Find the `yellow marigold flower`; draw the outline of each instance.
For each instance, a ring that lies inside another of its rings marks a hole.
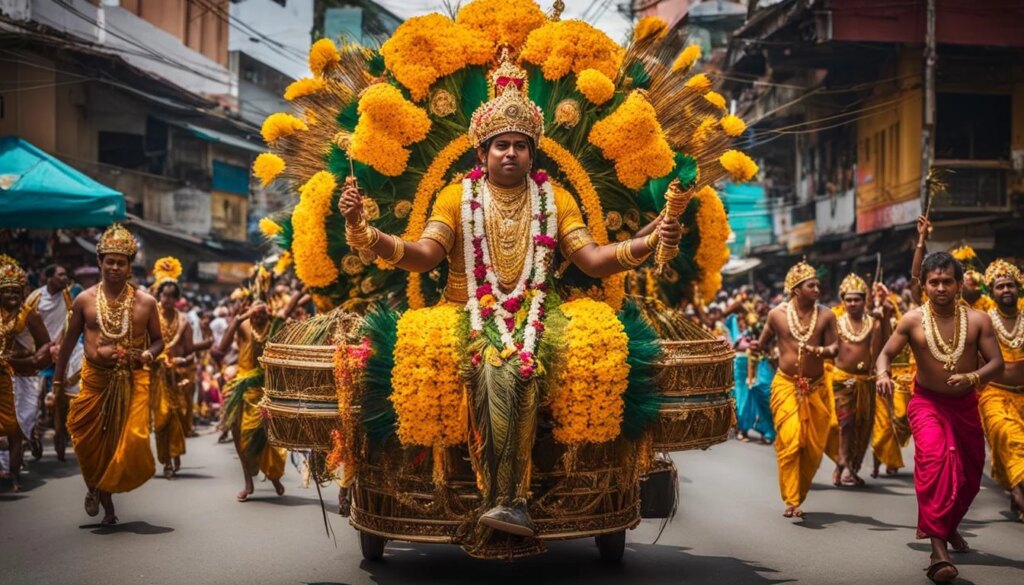
[[[402,200],[397,202],[394,206],[393,212],[396,218],[403,219],[407,217],[412,209],[413,206],[411,202],[407,200]]]
[[[432,126],[427,112],[407,101],[398,89],[388,84],[373,85],[363,93],[358,105],[359,121],[351,138],[349,154],[354,159],[367,164],[386,176],[399,176],[405,171],[410,151],[404,147],[424,139]]]
[[[727,216],[723,203],[715,190],[709,186],[703,186],[696,195],[699,203],[696,221],[699,237],[699,243],[694,258],[699,270],[700,277],[697,285],[705,303],[711,302],[721,288],[722,282],[721,269],[729,259],[730,253],[726,243],[730,233]]]
[[[588,100],[596,105],[602,105],[613,97],[615,92],[615,85],[609,77],[600,71],[593,69],[585,69],[577,75],[576,87]]]
[[[318,77],[322,76],[326,71],[340,62],[340,56],[337,47],[334,42],[329,39],[325,38],[317,41],[311,47],[309,55],[309,66],[314,75]]]
[[[284,93],[284,99],[290,101],[316,93],[320,91],[325,87],[325,83],[322,78],[304,78],[295,81],[288,85]]]
[[[661,177],[669,173],[674,165],[674,155],[665,138],[654,109],[640,92],[633,92],[612,114],[594,124],[588,140],[600,149],[604,157],[614,162],[620,183],[631,189],[639,189],[648,179]]]
[[[381,54],[384,58],[386,66],[398,81],[410,91],[414,100],[419,101],[427,97],[431,85],[440,78],[470,65],[483,65],[492,58],[493,46],[485,35],[475,30],[460,26],[447,17],[435,13],[406,20],[381,48]]]
[[[282,137],[290,135],[297,131],[308,131],[308,126],[301,120],[290,114],[284,113],[274,113],[267,117],[262,126],[261,133],[264,139],[267,144],[272,144]]]
[[[724,110],[726,107],[726,101],[724,97],[717,92],[709,91],[702,97],[707,101],[720,110]]]
[[[729,137],[736,137],[742,135],[746,128],[745,122],[739,117],[730,114],[722,118],[720,123],[723,130]]]
[[[522,46],[530,32],[546,23],[548,18],[535,2],[530,1],[510,2],[506,0],[474,0],[460,9],[455,21],[461,26],[481,33],[488,38],[493,45],[508,44],[514,47]]]
[[[963,245],[952,250],[951,254],[957,261],[963,262],[977,258],[977,254],[971,246],[967,245]]]
[[[662,18],[655,16],[649,16],[641,19],[636,25],[633,32],[633,37],[635,41],[640,41],[652,37],[659,39],[664,37],[668,31],[668,23]]]
[[[737,150],[727,150],[719,159],[720,164],[728,171],[734,180],[738,182],[744,182],[748,181],[754,177],[758,171],[758,167],[756,163],[745,154]]]
[[[495,296],[488,294],[482,297],[479,302],[481,307],[484,308],[490,307],[494,305],[496,301]]]
[[[329,256],[327,238],[324,222],[327,216],[332,213],[332,197],[337,186],[335,176],[327,171],[319,171],[300,188],[300,201],[293,212],[292,219],[295,234],[292,247],[296,274],[303,282],[312,287],[324,287],[334,282],[338,276],[338,268]]]
[[[273,268],[273,272],[275,276],[280,276],[284,274],[292,264],[293,261],[291,253],[287,251],[283,251],[279,256],[279,257]]]
[[[265,217],[260,219],[258,226],[261,233],[267,238],[271,238],[277,235],[282,231],[282,227],[269,217]]]
[[[711,90],[712,86],[712,83],[708,76],[702,73],[700,73],[691,77],[684,85],[701,93],[705,93]]]
[[[441,305],[430,308],[406,311],[398,321],[392,376],[393,391],[390,398],[398,418],[397,436],[403,445],[412,446],[456,445],[465,441],[465,410],[463,406],[463,381],[459,372],[460,358],[458,328],[462,308],[449,305]]]
[[[686,72],[694,65],[701,56],[701,48],[697,45],[689,45],[678,55],[672,66],[672,72]]]
[[[625,50],[604,33],[583,21],[575,20],[567,20],[547,23],[531,32],[528,37],[520,56],[522,60],[541,67],[545,79],[552,80],[560,79],[571,71],[578,74],[586,69],[596,69],[609,78],[615,78],[621,65]]]
[[[253,165],[253,173],[261,182],[261,186],[265,187],[273,181],[285,168],[285,161],[280,157],[271,153],[261,153],[255,159]]]

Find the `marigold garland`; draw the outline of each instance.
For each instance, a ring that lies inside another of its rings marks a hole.
[[[315,78],[303,78],[295,81],[288,85],[284,93],[284,99],[290,101],[316,93],[324,89],[325,83],[322,78],[317,77]]]
[[[353,159],[367,164],[386,176],[398,176],[405,171],[410,153],[405,147],[424,139],[431,128],[431,121],[426,111],[405,99],[397,88],[388,84],[381,83],[372,86],[364,92],[358,104],[359,121],[352,135],[349,153]]]
[[[639,41],[652,37],[656,39],[661,39],[668,33],[668,23],[662,18],[655,16],[648,16],[641,19],[636,25],[634,29],[633,36],[634,40]]]
[[[398,418],[397,436],[403,445],[454,445],[465,441],[465,412],[462,404],[463,384],[459,371],[460,357],[459,323],[463,312],[463,308],[449,305],[440,305],[435,307],[406,311],[398,321],[397,340],[394,351],[394,366],[392,372],[392,392],[390,398]]]
[[[685,73],[687,71],[692,67],[701,56],[701,48],[697,45],[689,45],[678,55],[672,66],[672,71]]]
[[[340,423],[337,433],[332,435],[333,448],[329,458],[328,468],[333,470],[342,465],[345,465],[345,477],[351,478],[355,468],[355,452],[358,421],[353,415],[352,406],[368,361],[373,352],[369,338],[365,338],[358,344],[349,344],[342,342],[336,346],[333,359]]]
[[[275,237],[282,231],[282,227],[269,217],[264,217],[259,220],[258,227],[263,236],[269,239]]]
[[[725,170],[729,172],[733,179],[739,182],[744,182],[748,181],[754,177],[758,171],[758,165],[747,155],[737,150],[729,150],[721,155],[719,161]]]
[[[480,32],[490,40],[493,45],[508,44],[514,47],[522,46],[530,32],[546,23],[548,18],[536,3],[527,1],[513,2],[506,0],[476,0],[461,8],[455,20],[460,26]]]
[[[323,38],[314,43],[311,47],[309,55],[309,66],[314,75],[318,77],[322,76],[325,71],[340,63],[340,55],[334,42],[327,38]]]
[[[720,120],[721,127],[726,134],[731,137],[737,137],[743,134],[746,129],[746,123],[740,118],[731,114],[724,117]]]
[[[297,131],[308,131],[308,126],[301,120],[290,114],[284,113],[274,113],[267,117],[262,126],[261,133],[266,143],[270,146],[281,137],[288,136]]]
[[[338,278],[339,270],[328,254],[327,236],[324,223],[325,219],[332,211],[332,198],[337,185],[334,175],[327,171],[319,171],[300,190],[300,201],[293,212],[292,219],[294,230],[294,237],[292,248],[296,274],[307,286],[320,287],[328,286]]]
[[[700,272],[699,289],[705,303],[712,302],[722,285],[721,269],[729,259],[730,253],[726,243],[730,232],[726,213],[723,203],[715,190],[709,186],[703,186],[696,195],[699,202],[696,220],[699,237],[699,242],[695,255],[695,260]]]
[[[585,22],[576,20],[550,22],[532,31],[529,35],[521,53],[521,60],[541,67],[545,80],[559,80],[571,71],[578,74],[586,69],[596,69],[610,78],[615,78],[625,55],[625,50],[603,32]]]
[[[480,65],[488,62],[492,57],[492,45],[483,33],[458,25],[447,17],[435,13],[406,20],[383,45],[380,50],[387,68],[402,85],[408,88],[415,101],[420,101],[429,95],[430,86],[440,78],[455,72],[469,65]]]
[[[285,161],[280,156],[270,153],[260,153],[253,162],[253,174],[260,179],[262,187],[267,187],[286,167]]]
[[[628,338],[614,311],[606,304],[586,298],[582,298],[562,304],[560,309],[569,320],[565,330],[566,347],[560,357],[551,394],[551,408],[555,423],[554,438],[564,444],[601,443],[614,439],[619,435],[624,408],[623,395],[627,387],[630,368],[628,364]]]
[[[613,97],[615,92],[615,86],[611,79],[603,73],[595,69],[585,69],[577,75],[576,87],[590,102],[596,105],[602,105]]]
[[[292,266],[293,260],[292,254],[288,251],[282,251],[272,270],[275,276],[281,276]]]
[[[666,176],[674,167],[674,154],[663,134],[654,109],[640,92],[633,92],[613,113],[593,125],[588,140],[600,149],[604,157],[614,162],[618,179],[629,189],[639,189],[648,179]]]

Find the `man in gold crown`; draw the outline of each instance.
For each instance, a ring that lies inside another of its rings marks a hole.
[[[636,268],[652,254],[659,237],[668,247],[677,245],[682,233],[677,219],[656,220],[640,230],[635,238],[604,246],[596,245],[571,194],[550,184],[545,173],[534,168],[538,145],[544,131],[544,115],[528,97],[526,72],[513,64],[505,53],[491,76],[494,98],[480,106],[471,117],[469,132],[479,165],[461,185],[450,185],[439,192],[421,239],[411,243],[367,225],[361,193],[353,182],[348,182],[338,204],[345,218],[347,240],[351,248],[375,254],[387,264],[412,272],[429,272],[448,259],[449,275],[442,302],[464,308],[470,313],[471,335],[488,339],[487,364],[473,364],[480,369],[519,361],[517,380],[502,384],[477,381],[471,393],[471,454],[479,460],[478,472],[484,497],[480,526],[516,535],[532,536],[536,530],[527,510],[530,482],[531,452],[536,428],[537,385],[529,382],[539,372],[534,358],[549,270],[567,259],[589,276],[599,278]],[[494,404],[514,404],[508,409],[487,408]]]
[[[26,275],[14,259],[0,254],[0,436],[7,436],[10,453],[11,473],[14,492],[20,491],[19,475],[23,456],[23,435],[16,414],[13,376],[17,373],[25,374],[36,371],[48,365],[50,339],[43,320],[36,310],[25,304]],[[34,343],[34,351],[22,351],[16,343],[16,338],[24,331],[28,331]]]
[[[1019,268],[1001,258],[990,265],[983,276],[996,305],[988,313],[994,327],[1005,367],[1002,374],[990,382],[980,394],[979,403],[983,424],[992,454],[992,477],[1010,493],[1011,510],[1019,521],[1024,522],[1024,316],[1018,308],[1018,299],[1024,279]]]
[[[840,283],[839,294],[845,310],[837,320],[839,345],[831,380],[838,426],[838,448],[836,453],[828,453],[837,463],[833,476],[833,485],[864,486],[864,481],[858,474],[869,444],[874,420],[875,395],[872,372],[875,359],[889,333],[889,319],[895,307],[887,300],[881,301],[873,316],[867,312],[868,284],[856,274],[850,274]]]
[[[832,407],[825,383],[824,361],[835,357],[838,351],[834,313],[816,303],[820,293],[820,283],[814,268],[804,262],[799,262],[788,271],[784,286],[791,295],[789,302],[771,310],[757,346],[764,347],[775,337],[779,350],[779,366],[771,386],[771,407],[777,431],[776,445],[780,491],[785,504],[784,518],[803,517],[801,505],[805,499],[824,452],[831,422]]]
[[[158,460],[163,466],[164,478],[172,479],[180,468],[182,455],[186,452],[185,440],[187,424],[191,416],[188,403],[192,399],[190,381],[187,370],[192,363],[191,358],[195,352],[208,349],[214,341],[209,339],[197,343],[193,342],[193,332],[186,316],[175,308],[181,297],[181,287],[177,280],[182,271],[180,262],[171,256],[157,260],[153,271],[156,279],[150,288],[159,305],[158,315],[164,348],[151,367],[151,384],[150,389],[154,432]]]
[[[163,344],[156,302],[153,297],[130,284],[131,266],[137,251],[137,243],[133,235],[116,223],[104,232],[96,248],[101,275],[100,283],[79,294],[73,304],[67,332],[59,350],[53,385],[57,399],[62,399],[68,362],[79,336],[85,334],[85,358],[82,368],[79,394],[71,403],[66,423],[57,416],[57,434],[68,432],[73,442],[77,459],[88,490],[85,501],[87,515],[97,516],[101,504],[104,510],[103,525],[118,522],[111,495],[136,489],[153,476],[155,466],[149,442],[150,422],[149,386],[150,379],[147,367],[162,350]]]

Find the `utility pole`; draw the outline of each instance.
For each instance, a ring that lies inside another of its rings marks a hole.
[[[920,193],[922,213],[926,213],[929,206],[928,197],[928,176],[934,160],[935,110],[936,105],[935,86],[935,69],[937,57],[936,50],[936,0],[927,0],[926,7],[926,32],[924,58],[924,75],[923,118],[921,148]]]

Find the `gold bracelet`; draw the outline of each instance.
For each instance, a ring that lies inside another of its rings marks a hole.
[[[656,250],[659,239],[658,232],[655,230],[650,233],[644,240],[645,244],[649,249],[651,251],[648,253],[652,253]]]
[[[394,246],[392,254],[387,258],[380,259],[385,263],[393,266],[399,263],[405,255],[405,244],[403,239],[397,236],[391,236]]]
[[[641,259],[639,260],[634,257],[630,248],[632,240],[625,240],[617,245],[615,249],[616,259],[620,265],[624,268],[630,269],[638,267],[644,261]]]
[[[967,373],[967,377],[971,384],[976,387],[980,386],[980,376],[975,372]]]
[[[375,244],[379,236],[376,229],[369,226],[367,222],[363,219],[354,226],[346,226],[346,242],[351,248],[359,250],[368,248]]]

